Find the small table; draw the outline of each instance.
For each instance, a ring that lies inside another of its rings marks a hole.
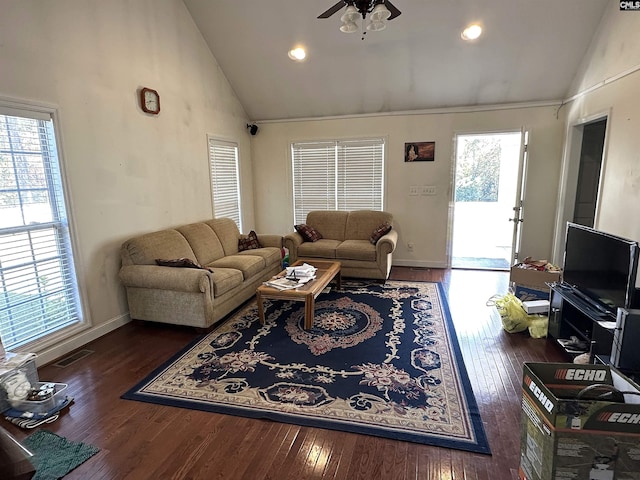
[[[316,278],[294,289],[284,290],[280,290],[263,284],[258,287],[256,291],[256,297],[258,308],[259,317],[261,324],[265,323],[263,299],[271,299],[297,301],[304,301],[305,305],[304,328],[308,330],[313,326],[315,304],[315,300],[330,282],[335,278],[337,285],[337,289],[341,288],[340,262],[307,260],[307,261],[298,260],[290,266],[299,266],[305,263],[309,264],[317,268]],[[277,276],[283,276],[287,273],[285,270]]]

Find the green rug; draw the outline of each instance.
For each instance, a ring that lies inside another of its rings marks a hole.
[[[99,448],[85,443],[70,441],[64,438],[46,430],[39,430],[29,436],[22,441],[22,445],[31,451],[34,455],[31,461],[36,469],[36,473],[32,480],[56,480],[61,478],[94,455],[99,452]]]

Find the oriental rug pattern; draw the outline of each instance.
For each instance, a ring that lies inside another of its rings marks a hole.
[[[267,419],[303,425],[354,432],[482,453],[491,453],[441,286],[435,283],[388,281],[384,284],[345,282],[344,289],[323,294],[317,299],[313,329],[304,330],[304,306],[302,302],[265,301],[266,325],[260,325],[255,301],[251,301],[229,317],[222,325],[187,347],[125,394],[122,398],[208,411]]]

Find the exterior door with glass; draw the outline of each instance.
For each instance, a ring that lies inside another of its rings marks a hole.
[[[526,170],[526,134],[521,131],[510,132],[459,134],[455,137],[454,189],[450,236],[450,264],[452,268],[508,270],[516,259],[520,240],[520,226],[523,221],[524,174]]]

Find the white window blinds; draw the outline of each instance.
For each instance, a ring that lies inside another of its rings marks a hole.
[[[294,201],[294,224],[304,223],[308,212],[314,210],[355,210],[362,209],[383,210],[384,170],[384,139],[367,139],[339,141],[298,143],[292,144],[292,160]]]
[[[238,148],[236,143],[222,141],[209,138],[209,153],[213,208],[215,217],[218,218],[224,217],[233,219],[242,232],[241,217],[240,192],[238,166]]]
[[[338,143],[337,154],[337,196],[338,202],[337,209],[350,211],[362,209],[383,210],[383,149],[384,145],[381,140],[375,141],[347,141]]]
[[[10,350],[33,342],[57,331],[80,322],[80,304],[73,263],[71,244],[52,119],[43,120],[43,114],[26,112],[23,116],[15,116],[0,114],[0,336],[6,349]]]
[[[336,194],[336,165],[335,142],[329,143],[301,143],[292,145],[293,163],[294,213],[295,224],[304,223],[308,211],[315,210],[335,210],[337,205]]]

